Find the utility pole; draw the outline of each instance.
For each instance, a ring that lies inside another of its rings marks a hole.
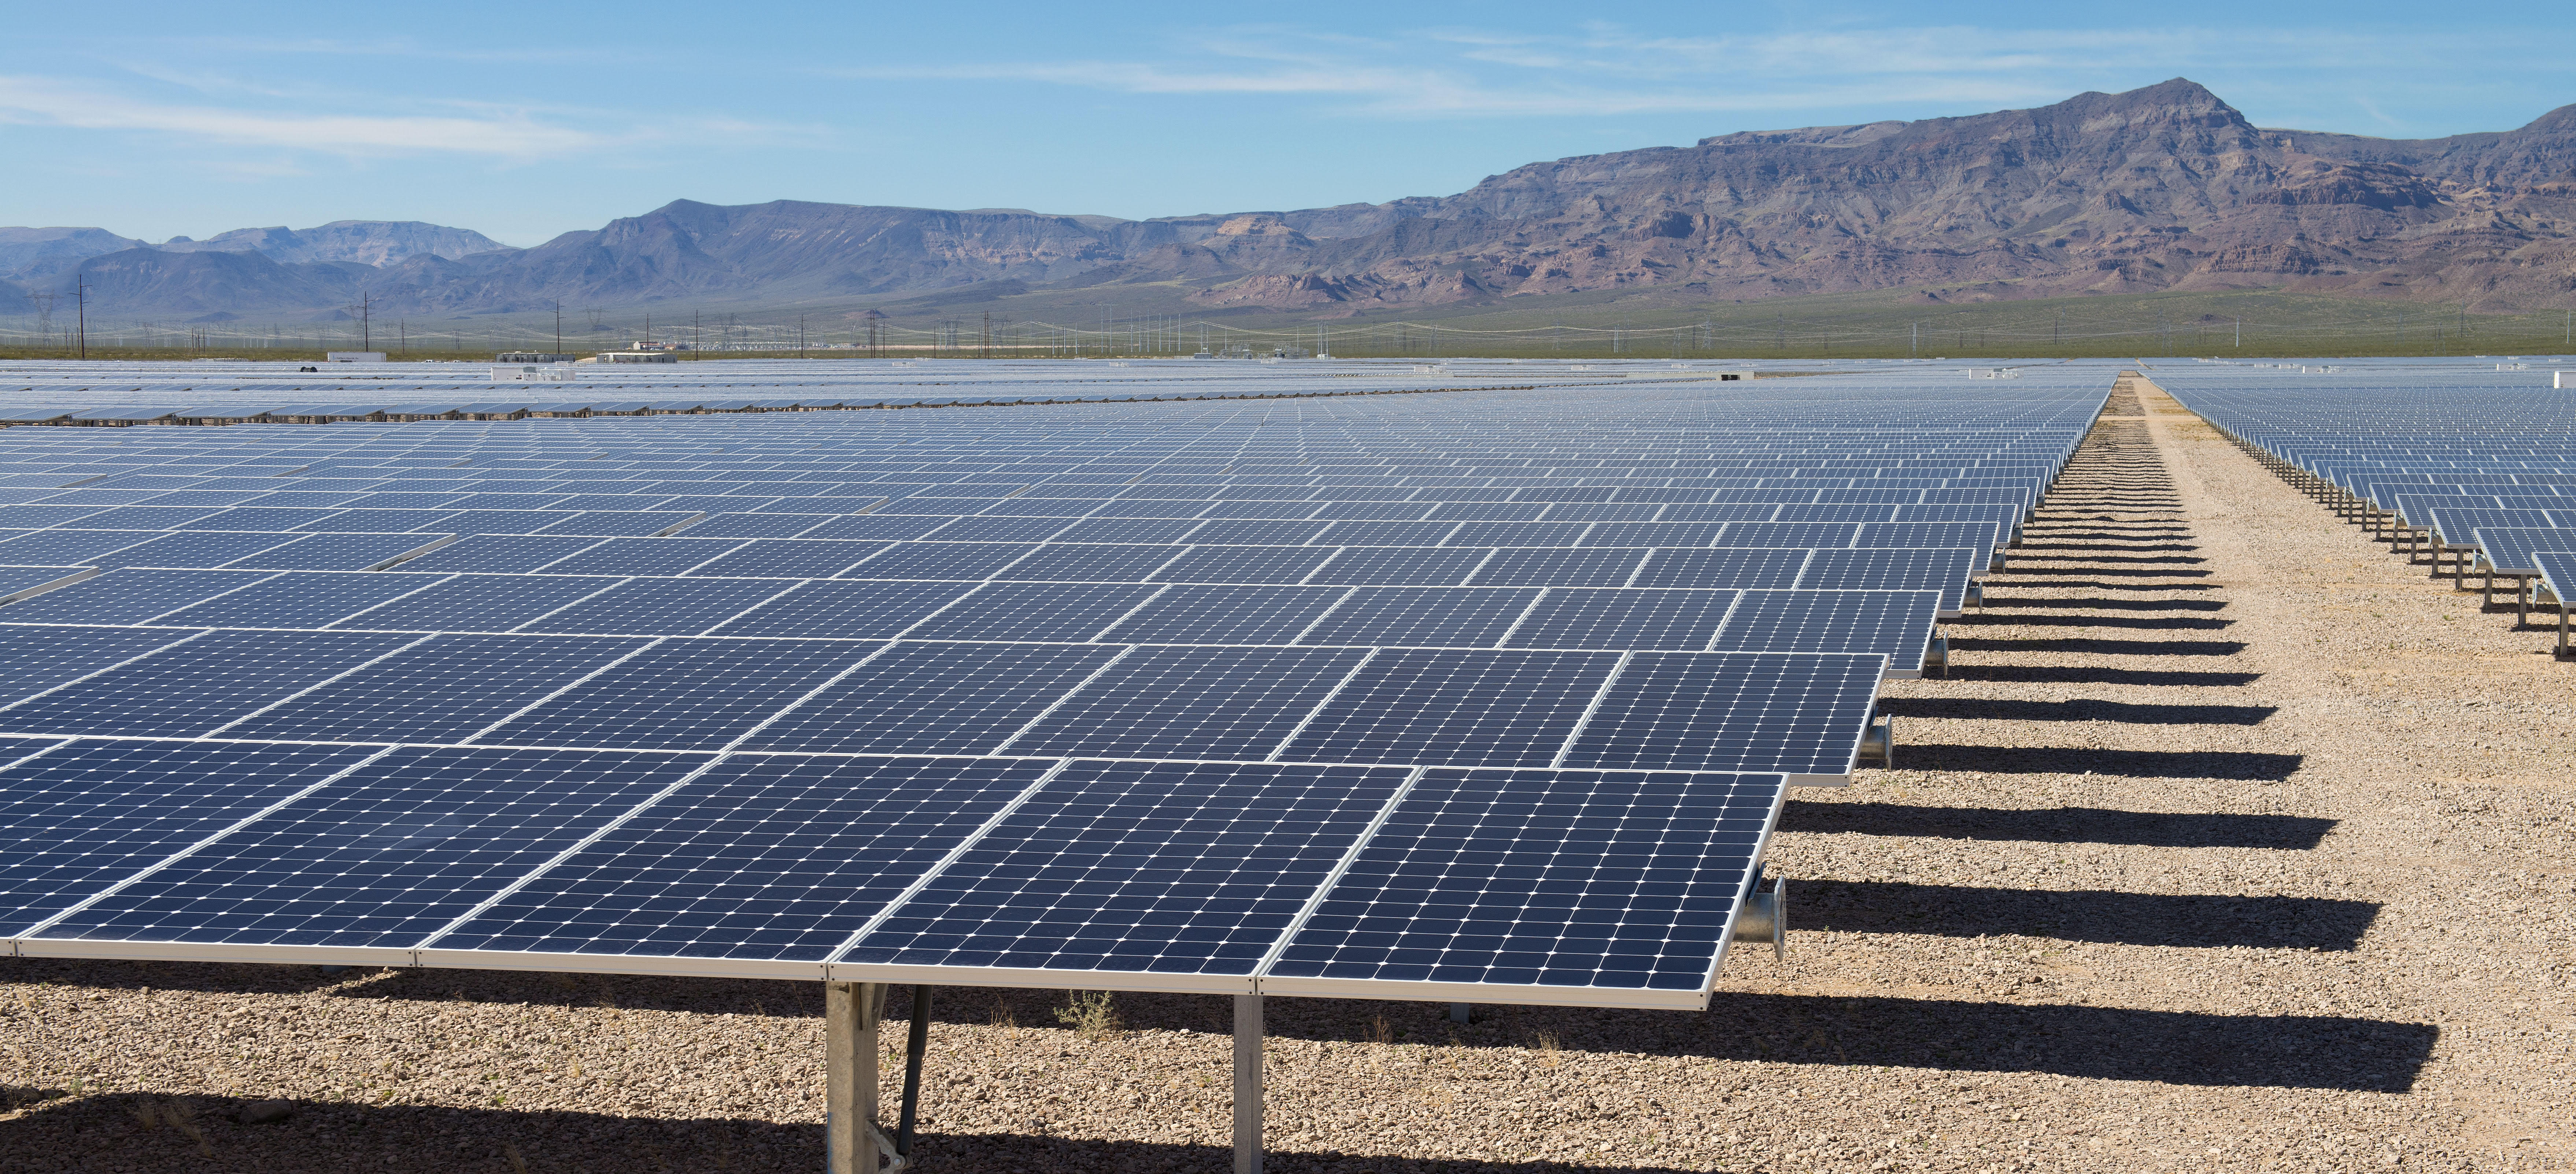
[[[554,353],[559,355],[564,353],[561,338],[562,329],[561,324],[562,309],[560,299],[554,299],[553,308],[555,323],[555,342]]]
[[[407,318],[398,319],[398,346],[396,354],[398,358],[407,356]]]
[[[992,339],[991,316],[989,311],[985,311],[983,315],[982,338],[982,357],[989,360],[992,356],[991,349]]]
[[[1919,322],[1911,324],[1911,337],[1909,343],[1909,358],[1916,358],[1919,353],[1919,337],[1920,331]]]
[[[806,358],[807,343],[806,328],[806,316],[800,314],[798,322],[798,355],[800,359]]]
[[[700,321],[701,315],[699,311],[693,310],[692,319],[692,351],[700,351]]]
[[[2234,344],[2237,349],[2241,349],[2242,343],[2242,327],[2241,316],[2237,316],[2234,321],[2234,329],[2235,333]]]
[[[78,316],[79,358],[86,360],[86,338],[85,295],[86,287],[85,273],[76,276],[76,305]]]
[[[2062,345],[2063,308],[2056,311],[2056,319],[2052,334],[2052,347]]]

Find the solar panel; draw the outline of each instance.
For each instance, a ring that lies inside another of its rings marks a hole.
[[[848,972],[901,981],[973,981],[1106,972],[1133,976],[1149,989],[1241,989],[1276,941],[1401,784],[1407,772],[1387,769],[1298,767],[1266,764],[1148,764],[1073,762],[1047,781],[910,898],[867,931],[842,959]]]
[[[0,851],[0,932],[13,938],[156,863],[250,818],[372,756],[373,748],[226,743],[77,740],[52,743],[42,756],[0,772],[0,824],[11,831]]]
[[[1263,975],[1265,989],[1284,994],[1511,1000],[1695,1007],[1701,1004],[1785,793],[1779,776],[1629,772],[1437,770],[1425,771],[1351,861]]]
[[[201,735],[262,707],[388,654],[417,637],[389,633],[216,631],[196,639],[171,643],[151,655],[59,685],[5,707],[8,728],[26,733],[182,737]]]
[[[595,746],[671,750],[717,750],[758,729],[785,708],[834,681],[883,646],[816,640],[716,640],[675,638],[659,642],[535,704],[474,739],[485,744],[536,746]]]
[[[13,605],[0,612],[0,622],[50,624],[134,624],[258,583],[274,573],[253,571],[118,569]]]
[[[891,646],[816,693],[800,707],[777,718],[744,743],[743,749],[793,753],[945,754],[990,752],[1022,727],[1046,714],[1057,701],[1127,650],[1114,646],[904,643]]]
[[[566,955],[565,968],[616,969],[615,958],[636,959],[633,968],[660,972],[664,958],[711,958],[795,964],[768,971],[778,977],[817,977],[822,964],[908,887],[1049,771],[1048,763],[966,758],[889,760],[746,754],[728,758],[428,944],[424,962],[487,966],[495,953]]]
[[[409,963],[406,950],[551,858],[706,764],[706,757],[605,750],[500,750],[469,748],[395,748],[373,762],[275,807],[233,832],[72,908],[38,936],[42,940],[144,943],[220,942],[236,947],[292,947],[333,952],[269,956]]]
[[[707,391],[628,374],[637,405],[694,389],[693,404],[1086,401],[1086,406],[142,430],[8,429],[0,448],[141,488],[43,490],[22,543],[28,566],[87,567],[131,543],[251,575],[147,616],[159,628],[27,623],[51,593],[0,611],[0,668],[24,665],[0,700],[0,736],[34,754],[32,735],[145,736],[206,749],[310,740],[342,779],[294,771],[168,849],[131,848],[121,875],[44,908],[57,927],[12,931],[20,951],[1247,992],[1251,988],[1679,1007],[1701,1000],[1785,784],[1845,777],[1877,691],[2059,466],[2102,402],[2097,376],[1940,392],[1827,375],[1775,392],[1547,377],[1510,367],[1516,391],[1345,398],[1372,368],[1216,366],[1033,386],[1003,368],[915,375],[862,363],[777,368],[790,383]],[[385,401],[446,408],[471,391],[416,386]],[[1410,886],[1454,870],[1457,885],[1427,905]],[[1374,884],[1411,904],[1336,904]],[[1381,876],[1370,851],[1402,841],[1409,856]],[[1833,519],[1808,542],[1762,528]],[[1246,382],[1300,399],[1244,400]],[[119,624],[147,600],[121,587]]]

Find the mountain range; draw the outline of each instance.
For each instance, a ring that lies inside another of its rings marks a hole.
[[[1135,220],[1002,209],[958,211],[786,201],[726,207],[685,200],[519,250],[438,225],[343,221],[309,230],[257,229],[151,245],[95,229],[0,229],[0,278],[37,290],[88,280],[96,312],[202,318],[329,316],[364,295],[386,312],[437,317],[532,311],[548,307],[960,304],[1030,291],[1150,285],[1197,312],[1254,311],[1326,318],[1522,297],[1633,289],[1720,300],[1876,290],[1977,288],[1982,298],[2267,288],[2516,309],[2566,305],[2576,290],[2576,104],[2512,131],[2410,141],[2259,127],[2198,83],[2177,79],[2123,94],[2086,93],[2049,106],[1961,117],[1717,135],[1687,147],[1648,148],[1522,165],[1455,195],[1288,211],[1254,211]]]

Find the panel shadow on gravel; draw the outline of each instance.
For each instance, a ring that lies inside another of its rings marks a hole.
[[[2125,552],[2143,549],[2134,547],[2091,547],[2063,544],[2034,545],[2026,543],[2013,549],[2015,561],[2050,562],[2185,565],[2199,564],[2209,561],[2203,557],[2179,554],[2134,554]],[[2038,551],[2079,551],[2083,553],[2061,554],[2036,553]],[[2123,553],[2104,553],[2116,550]]]
[[[2095,542],[2037,542],[2027,540],[2010,548],[2018,552],[2065,551],[2095,552],[2112,551],[2125,555],[2158,552],[2187,552],[2201,549],[2197,544],[2168,542],[2157,544],[2145,544],[2162,535],[2096,535],[2100,540],[2139,543],[2132,545],[2105,546]],[[2061,534],[2045,534],[2044,537],[2060,538],[2072,536]],[[2033,555],[2034,558],[2061,558],[2055,555]],[[2198,562],[2205,560],[2195,558],[2187,561]],[[2150,561],[2129,558],[2127,561]]]
[[[2001,576],[1987,580],[1989,586],[2041,589],[2071,589],[2137,591],[2211,591],[2220,589],[2217,584],[2154,582],[2134,580],[2114,582],[2086,579],[2027,579]],[[2057,568],[2053,573],[2080,573],[2082,568]],[[2057,600],[2036,600],[2033,606],[2054,606]]]
[[[1962,720],[2095,721],[2155,725],[2258,725],[2278,711],[2276,706],[2249,705],[2128,703],[2091,699],[2075,699],[2059,702],[1959,697],[1891,697],[1881,699],[1879,712],[1895,716]]]
[[[1791,928],[1969,937],[2009,934],[2058,940],[2192,948],[2244,947],[2274,949],[2354,950],[2382,907],[2374,902],[2308,897],[2136,893],[2094,890],[2064,891],[1914,884],[1906,882],[1819,880],[1793,893]]]
[[[2099,666],[1953,664],[1943,671],[1948,679],[1963,681],[2082,684],[2087,683],[2179,687],[2240,687],[2254,683],[2263,674],[2251,672],[2128,669]]]
[[[2247,646],[2244,642],[2220,640],[2140,640],[2074,637],[2004,638],[1953,635],[1949,643],[1953,651],[1988,651],[2008,653],[2066,653],[2132,656],[2232,656],[2241,653]]]
[[[1899,726],[1895,748],[1895,766],[1903,770],[2106,775],[2143,778],[2193,778],[2280,781],[2286,779],[2303,764],[2304,755],[2261,752],[2128,750],[2084,747],[2006,747],[1907,743]]]
[[[1881,1065],[1969,1071],[2040,1072],[2079,1078],[2204,1086],[2304,1088],[2402,1093],[2411,1090],[2440,1033],[2434,1025],[2326,1016],[2238,1016],[2069,1005],[2038,1005],[1866,997],[1826,998],[1718,993],[1708,1015],[1719,1024],[1745,1025],[1716,1058],[1844,1065]]]
[[[2265,814],[2165,813],[2066,807],[2025,810],[1792,800],[1785,807],[1779,824],[1781,831],[2048,843],[2092,843],[2185,848],[2222,847],[2312,851],[2339,822],[2333,819]]]
[[[1959,625],[1953,631],[1972,631],[1981,625],[2017,625],[2037,627],[2065,627],[2143,630],[2221,630],[2233,625],[2234,620],[2201,616],[2137,616],[2103,615],[2087,611],[2070,610],[2064,614],[2015,614],[1976,616],[1953,622]]]
[[[2000,608],[2023,609],[2078,609],[2091,608],[2122,611],[2219,611],[2229,606],[2224,601],[2195,599],[2156,600],[2116,599],[2105,597],[2082,598],[2018,597],[1989,597],[1982,606],[1989,611]]]
[[[48,1155],[37,1169],[52,1171],[260,1171],[264,1174],[329,1174],[358,1169],[414,1174],[507,1174],[512,1168],[502,1148],[510,1145],[532,1171],[631,1174],[635,1171],[815,1171],[825,1157],[822,1126],[724,1118],[658,1118],[570,1112],[393,1105],[368,1108],[346,1102],[291,1101],[287,1119],[259,1125],[238,1125],[230,1118],[239,1103],[234,1098],[153,1092],[93,1095],[60,1100],[0,1124],[0,1154]],[[194,1123],[214,1157],[202,1158],[191,1140],[166,1124],[142,1129],[133,1109],[148,1098],[158,1106],[174,1098],[195,1109]]]

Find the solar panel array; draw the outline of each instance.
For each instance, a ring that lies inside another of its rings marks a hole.
[[[2545,553],[2576,550],[2576,426],[2569,422],[2576,396],[2550,386],[2549,371],[2343,370],[2323,381],[2233,367],[2206,367],[2156,371],[2159,384],[2292,480],[2409,556],[2429,554],[2438,572],[2446,565],[2461,585],[2472,571],[2483,573],[2491,596],[2495,576],[2545,583],[2557,601],[2576,585],[2549,578]],[[2531,596],[2526,586],[2517,592],[2527,606]]]
[[[19,954],[407,964],[924,982],[1675,1006],[1701,1005],[1788,785],[1847,777],[1886,677],[1921,670],[1927,644],[2059,470],[2106,396],[2100,371],[2000,386],[1893,376],[1244,401],[442,423],[0,430],[0,773],[0,933]]]

